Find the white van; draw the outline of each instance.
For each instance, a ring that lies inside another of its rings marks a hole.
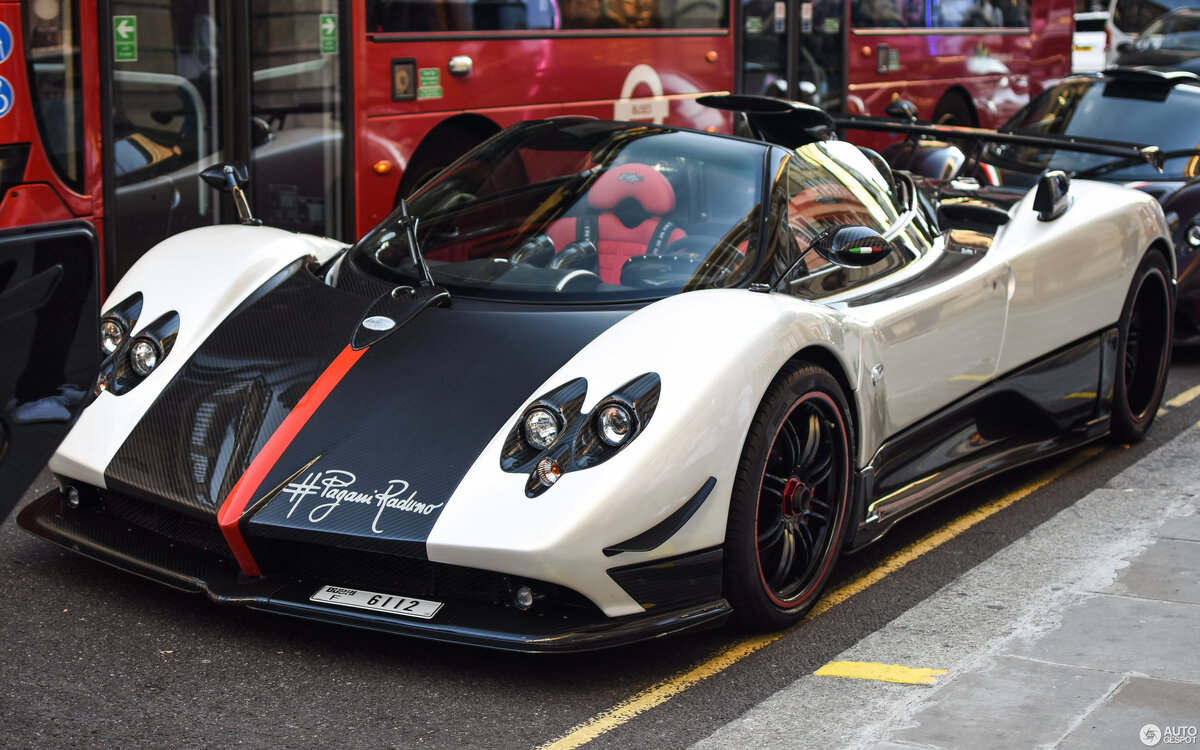
[[[1106,11],[1075,12],[1072,57],[1072,72],[1080,73],[1101,71],[1107,67],[1107,33],[1106,26],[1111,15]]]

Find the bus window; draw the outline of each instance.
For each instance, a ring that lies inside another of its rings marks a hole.
[[[109,211],[118,277],[136,258],[167,235],[219,221],[219,203],[208,188],[200,186],[197,173],[219,157],[222,145],[218,99],[214,79],[219,61],[215,0],[133,0],[113,2],[113,16],[136,16],[139,39],[136,60],[118,59],[112,63],[112,204]]]
[[[727,5],[713,0],[690,2],[683,0],[366,0],[367,31],[372,33],[449,32],[575,29],[645,29],[712,28],[724,25]]]
[[[77,192],[83,192],[83,120],[79,46],[78,3],[34,3],[26,5],[26,51],[30,72],[30,94],[34,102],[34,112],[47,156],[64,184]]]
[[[344,228],[342,207],[343,137],[339,55],[322,49],[318,17],[337,12],[337,0],[325,0],[286,10],[270,0],[256,0],[250,3],[252,89],[250,107],[255,129],[251,181],[254,212],[270,226],[327,236],[342,236]]]
[[[1017,28],[1029,26],[1029,0],[910,0],[855,0],[852,4],[852,22],[858,28]]]

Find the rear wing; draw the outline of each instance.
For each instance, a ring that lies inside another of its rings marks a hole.
[[[696,99],[703,105],[742,114],[752,134],[757,138],[791,149],[813,142],[844,135],[846,130],[861,130],[905,135],[908,140],[914,142],[931,138],[958,144],[969,142],[973,145],[968,156],[968,162],[977,162],[984,144],[1003,144],[1092,153],[1138,162],[1144,161],[1162,173],[1165,156],[1162,150],[1155,145],[1135,144],[1089,137],[1035,134],[961,126],[941,125],[901,118],[857,115],[832,115],[811,105],[758,95],[708,95]]]
[[[1166,154],[1157,146],[1131,143],[1079,136],[1039,134],[995,130],[973,127],[944,125],[893,118],[856,115],[831,115],[831,119],[841,135],[847,130],[859,130],[903,134],[910,140],[930,138],[957,143],[970,140],[975,146],[969,160],[976,160],[978,150],[985,144],[1001,144],[1083,152],[1115,157],[1135,162],[1144,161],[1162,173]]]

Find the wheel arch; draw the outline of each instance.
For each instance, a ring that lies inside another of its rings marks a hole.
[[[1156,251],[1163,255],[1169,267],[1173,279],[1177,279],[1179,270],[1177,266],[1177,257],[1170,245],[1164,238],[1160,237],[1153,240],[1145,253]]]
[[[856,451],[860,427],[859,409],[855,395],[855,389],[843,363],[829,348],[816,344],[810,344],[797,352],[788,360],[775,376],[777,381],[789,366],[804,362],[818,366],[830,373],[841,387],[850,411],[849,417],[852,425],[855,443],[852,449]]]
[[[963,87],[959,85],[948,87],[939,98],[931,117],[936,123],[939,113],[954,112],[956,103],[963,108],[963,112],[971,117],[971,123],[959,123],[965,125],[978,126],[979,122],[978,108],[971,94]]]
[[[400,199],[406,197],[421,184],[430,166],[443,161],[448,164],[472,148],[501,130],[501,126],[492,119],[476,113],[465,113],[448,118],[437,124],[421,141],[408,160],[394,198],[394,205],[398,205]]]

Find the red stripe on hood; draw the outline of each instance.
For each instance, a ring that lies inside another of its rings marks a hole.
[[[239,524],[242,514],[255,498],[262,482],[302,428],[340,381],[368,348],[356,350],[347,345],[306,392],[272,435],[237,482],[219,510],[218,524],[242,572],[248,576],[259,576],[261,572],[242,535]]]

